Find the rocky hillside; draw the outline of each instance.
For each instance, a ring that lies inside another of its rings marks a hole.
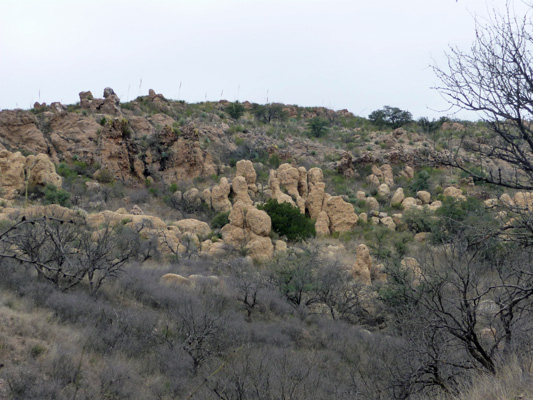
[[[270,398],[425,398],[436,395],[454,395],[479,374],[500,372],[497,363],[528,348],[531,338],[531,253],[533,193],[485,184],[448,165],[456,143],[467,143],[454,160],[479,175],[506,170],[505,162],[480,162],[470,150],[485,144],[484,124],[464,121],[408,121],[400,127],[381,125],[348,112],[277,104],[264,105],[226,102],[191,104],[170,100],[154,92],[123,104],[111,88],[106,88],[101,99],[82,91],[78,105],[36,104],[33,109],[0,111],[0,264],[7,269],[0,298],[0,367],[0,398],[72,398],[82,393],[85,398],[184,398]],[[76,361],[47,332],[65,332]],[[42,331],[30,332],[24,321],[37,320]],[[75,364],[80,366],[74,376],[59,366]],[[135,391],[126,390],[129,375],[135,378]],[[238,390],[240,376],[250,380]],[[294,395],[282,394],[288,384]]]

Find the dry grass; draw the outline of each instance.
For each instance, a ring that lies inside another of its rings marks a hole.
[[[458,396],[453,400],[528,400],[533,399],[533,366],[530,364],[525,368],[515,359],[502,368],[496,376],[486,374],[478,376],[474,381],[471,386],[467,388]]]

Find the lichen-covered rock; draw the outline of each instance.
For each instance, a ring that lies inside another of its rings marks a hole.
[[[371,284],[371,277],[372,261],[368,247],[364,244],[359,244],[356,249],[356,259],[351,271],[353,277],[356,281],[361,283],[367,285]]]
[[[358,222],[358,217],[354,211],[353,205],[344,201],[340,196],[332,196],[327,202],[324,209],[329,217],[330,223],[330,232],[347,232],[352,230]]]
[[[405,198],[405,197],[403,189],[401,187],[396,190],[391,199],[391,205],[393,206],[402,204],[402,203]]]

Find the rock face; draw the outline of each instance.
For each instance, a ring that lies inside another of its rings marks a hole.
[[[230,222],[221,229],[224,243],[237,248],[241,247],[247,250],[249,256],[256,261],[265,261],[271,258],[273,254],[274,247],[269,236],[271,229],[271,222],[270,218],[266,212],[257,209],[238,200],[234,205],[229,217]]]
[[[352,275],[355,280],[363,284],[367,285],[371,284],[371,279],[372,261],[368,247],[364,244],[359,244],[356,249],[356,259],[354,264],[352,268]]]
[[[18,195],[24,193],[27,184],[30,186],[38,186],[43,187],[50,184],[58,188],[62,188],[62,179],[55,171],[55,166],[47,155],[41,154],[35,156],[31,155],[27,157],[22,156],[21,152],[12,153],[3,149],[0,153],[0,187],[4,192],[3,197],[7,199],[12,199]]]
[[[43,134],[37,126],[38,122],[35,116],[30,112],[18,110],[6,110],[0,112],[0,148],[15,149],[25,151],[32,153],[40,153],[49,154],[49,146]]]

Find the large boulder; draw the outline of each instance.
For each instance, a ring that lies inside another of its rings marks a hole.
[[[232,190],[234,194],[233,200],[234,202],[241,201],[245,204],[252,205],[253,202],[248,192],[248,184],[244,176],[236,176],[232,182]]]
[[[459,200],[465,201],[466,197],[463,195],[462,190],[451,186],[444,189],[443,194],[445,196],[451,197],[456,199]]]
[[[329,199],[325,205],[325,209],[330,221],[330,232],[349,232],[354,228],[358,221],[358,217],[354,211],[353,205],[344,201],[340,196],[334,196]]]
[[[330,231],[329,227],[330,223],[329,217],[325,211],[321,211],[318,215],[318,216],[315,223],[315,227],[316,235],[319,236],[326,236],[330,235]]]
[[[204,222],[194,219],[184,219],[174,222],[173,224],[180,228],[181,231],[191,233],[202,236],[208,236],[211,230],[208,224]]]

